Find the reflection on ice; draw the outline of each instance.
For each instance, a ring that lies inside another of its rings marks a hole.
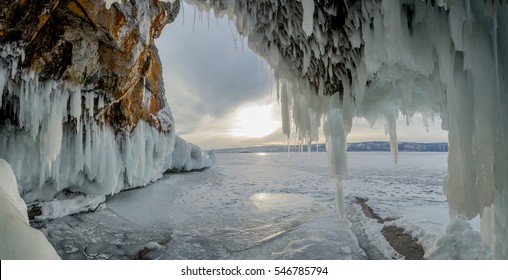
[[[249,197],[249,199],[260,211],[281,210],[291,210],[297,208],[310,208],[314,202],[310,198],[302,195],[293,194],[289,193],[257,193]]]

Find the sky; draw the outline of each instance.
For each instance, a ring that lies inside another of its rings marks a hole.
[[[216,19],[214,15],[196,12],[193,7],[183,3],[183,8],[174,23],[166,26],[160,37],[156,41],[163,67],[163,74],[166,95],[176,123],[176,133],[188,141],[198,145],[205,149],[214,149],[288,143],[281,129],[281,114],[274,87],[273,74],[262,58],[253,53],[247,46],[247,38],[242,38],[237,32],[234,24],[229,22],[226,16],[222,19]],[[410,127],[406,125],[406,120],[400,116],[397,125],[398,137],[399,141],[423,142],[447,142],[447,132],[442,130],[440,120],[436,118],[435,123],[430,123],[428,133],[420,116],[416,116],[412,119]],[[371,126],[365,119],[356,119],[347,142],[378,141],[388,141],[382,121]],[[324,138],[321,134],[319,142],[324,143]]]

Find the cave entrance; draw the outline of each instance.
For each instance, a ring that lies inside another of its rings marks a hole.
[[[212,12],[201,12],[195,7],[183,2],[181,11],[176,21],[165,29],[157,44],[163,65],[166,94],[176,120],[177,135],[206,149],[220,149],[245,153],[255,153],[265,160],[265,154],[262,148],[253,149],[244,147],[286,145],[288,140],[282,132],[279,85],[265,58],[253,52],[249,47],[248,39],[239,34],[235,26],[226,15],[222,18],[216,18]],[[344,181],[345,188],[352,190],[345,193],[350,209],[356,198],[371,199],[370,206],[387,220],[417,220],[420,225],[426,224],[433,230],[430,235],[439,233],[448,221],[448,210],[441,184],[446,174],[446,155],[448,133],[441,129],[441,118],[418,113],[407,120],[399,113],[396,124],[400,151],[435,150],[430,153],[399,153],[400,165],[396,166],[388,153],[378,151],[389,150],[387,127],[383,121],[371,122],[364,118],[354,118],[352,131],[347,138],[348,143],[362,143],[351,147],[353,152],[349,154],[350,174]],[[255,205],[262,209],[273,207],[294,207],[294,202],[278,193],[261,192],[253,195]],[[315,147],[326,142],[321,129]],[[300,144],[295,133],[289,140],[290,144]],[[351,213],[347,217],[360,224],[360,220]],[[377,152],[370,154],[357,152],[373,150]],[[442,143],[433,147],[427,143]],[[305,197],[300,203],[308,204]],[[432,242],[426,240],[428,249]],[[319,159],[326,161],[326,156]]]

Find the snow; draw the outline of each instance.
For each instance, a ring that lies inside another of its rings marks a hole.
[[[403,259],[403,256],[396,252],[382,234],[383,226],[375,220],[367,217],[364,215],[360,205],[358,205],[351,200],[348,204],[348,213],[347,217],[352,223],[352,230],[357,237],[360,245],[366,252],[366,253],[370,259]]]
[[[27,208],[24,202],[19,195],[16,179],[8,163],[2,159],[0,159],[0,196],[0,230],[2,238],[0,240],[0,257],[2,260],[15,259],[59,259],[59,257],[51,245],[42,233],[37,230],[30,227],[28,223]]]
[[[482,244],[480,233],[473,230],[469,223],[456,217],[446,227],[445,234],[438,239],[430,250],[426,254],[427,259],[448,259],[453,260],[466,259],[470,260],[477,259],[491,259],[491,253],[488,247]]]
[[[4,160],[0,158],[0,173],[2,180],[0,183],[2,184],[2,188],[0,190],[2,199],[11,204],[10,206],[14,206],[15,211],[24,222],[28,224],[27,208],[23,200],[19,196],[18,188],[17,186],[16,179],[9,164]]]

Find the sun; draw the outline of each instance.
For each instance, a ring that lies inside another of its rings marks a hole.
[[[272,133],[281,127],[280,121],[274,115],[275,104],[271,104],[267,105],[261,105],[245,107],[237,111],[234,117],[234,128],[232,131],[232,135],[237,137],[254,138],[262,138]]]

